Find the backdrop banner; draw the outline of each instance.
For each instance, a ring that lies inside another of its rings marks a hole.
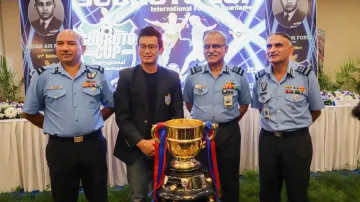
[[[204,63],[203,48],[203,37],[205,32],[209,30],[221,30],[226,34],[229,46],[229,50],[225,59],[228,63],[245,68],[252,88],[255,73],[263,68],[266,61],[265,56],[266,37],[265,4],[264,0],[134,0],[105,0],[101,1],[95,0],[72,0],[72,18],[73,28],[83,35],[87,48],[84,58],[85,63],[104,65],[106,77],[115,88],[118,78],[118,71],[124,68],[130,67],[140,62],[137,53],[137,34],[140,29],[151,25],[158,29],[163,35],[164,45],[165,50],[159,60],[160,65],[177,71],[180,75],[183,84],[190,68],[195,65]]]
[[[70,4],[70,0],[19,0],[20,9],[21,25],[22,47],[23,58],[24,64],[23,64],[25,83],[25,91],[26,91],[30,81],[30,73],[42,66],[50,65],[50,64],[58,62],[57,57],[55,53],[56,39],[58,32],[66,28],[70,28],[70,21],[69,19],[71,11]]]
[[[316,9],[316,0],[266,0],[266,24],[267,34],[278,32],[285,32],[291,37],[295,50],[291,60],[302,64],[313,69],[316,74],[317,67],[317,44]]]

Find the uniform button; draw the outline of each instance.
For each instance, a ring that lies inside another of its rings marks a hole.
[[[277,112],[280,112],[280,110],[277,110]]]
[[[280,84],[277,85],[280,86]]]
[[[78,121],[78,118],[76,118],[76,121]]]
[[[216,106],[216,104],[213,104],[213,106]]]
[[[73,106],[76,108],[77,108],[77,105]]]
[[[144,120],[144,123],[148,123],[147,120]]]
[[[77,131],[77,134],[79,134],[79,131]]]
[[[76,95],[76,92],[74,92],[74,95]]]

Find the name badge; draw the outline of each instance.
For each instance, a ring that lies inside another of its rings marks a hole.
[[[228,94],[227,92],[224,96],[224,107],[227,108],[231,108],[233,104],[232,96],[231,93],[228,92]]]
[[[51,86],[47,89],[51,90],[62,89],[62,86],[60,85],[53,85],[55,86]]]
[[[266,119],[270,119],[270,115],[269,108],[267,107],[263,107],[263,114]]]

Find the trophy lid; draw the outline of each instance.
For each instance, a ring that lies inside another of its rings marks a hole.
[[[202,126],[203,126],[203,122],[201,120],[193,119],[173,119],[165,122],[166,127],[182,129],[186,129],[195,128]]]

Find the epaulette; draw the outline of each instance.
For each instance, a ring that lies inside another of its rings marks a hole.
[[[38,71],[34,69],[32,70],[31,70],[29,74],[31,79],[37,72]]]
[[[104,73],[104,68],[99,65],[89,66],[91,65],[85,65],[86,67],[94,69],[100,71],[102,73]]]
[[[300,66],[295,70],[298,72],[307,76],[309,76],[310,72],[311,74],[312,69],[304,66]]]
[[[230,70],[233,72],[241,76],[243,76],[243,74],[245,71],[246,70],[242,68],[237,66],[235,66]]]
[[[202,67],[197,64],[195,65],[197,66],[192,67],[190,70],[190,71],[192,75],[202,71],[203,70]]]
[[[48,69],[52,68],[52,66],[44,66],[46,67],[43,66],[39,67],[36,71],[38,74],[39,76],[41,74]]]
[[[263,70],[261,70],[255,75],[255,79],[256,81],[266,74],[266,72],[263,68]]]

